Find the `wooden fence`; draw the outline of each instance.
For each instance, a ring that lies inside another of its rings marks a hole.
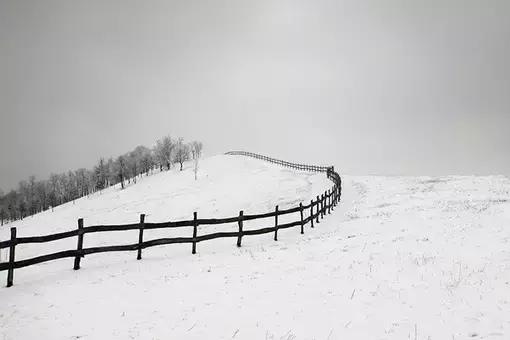
[[[155,223],[146,223],[144,214],[140,215],[139,223],[118,225],[100,225],[84,227],[83,218],[77,220],[77,229],[43,236],[17,237],[15,227],[11,227],[11,236],[10,240],[0,242],[0,249],[9,248],[9,262],[0,263],[0,271],[8,271],[7,280],[7,288],[13,285],[14,270],[41,263],[64,258],[74,258],[74,270],[80,269],[81,259],[86,255],[97,253],[128,251],[137,251],[137,260],[142,259],[142,250],[154,246],[178,243],[192,243],[192,254],[196,254],[196,247],[198,242],[220,238],[237,238],[237,247],[241,247],[242,238],[246,236],[274,233],[274,241],[278,240],[278,230],[299,226],[301,234],[303,234],[305,225],[310,223],[312,228],[317,223],[339,203],[341,194],[341,177],[335,172],[333,167],[318,166],[292,163],[252,153],[240,151],[227,152],[226,155],[238,155],[251,157],[295,169],[307,171],[324,172],[333,183],[332,188],[319,195],[306,206],[302,203],[293,208],[281,210],[276,206],[274,211],[260,214],[245,214],[241,210],[238,216],[223,218],[198,219],[197,212],[193,212],[193,219],[189,220]],[[44,243],[73,237],[77,238],[77,249],[67,250],[16,261],[15,256],[17,244]],[[102,246],[83,248],[83,242],[85,234],[114,231],[126,231],[129,230],[139,230],[138,242],[125,245]],[[149,240],[144,240],[144,230],[193,227],[192,237],[161,238]],[[237,222],[239,231],[220,232],[198,235],[198,226],[205,225],[217,225]],[[274,217],[274,225],[257,229],[244,230],[242,222]],[[278,223],[278,217],[299,212],[300,218],[296,221],[282,224]]]

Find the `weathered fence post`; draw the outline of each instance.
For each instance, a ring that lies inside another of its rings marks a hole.
[[[328,203],[327,203],[328,205],[328,214],[331,214],[331,190],[328,190],[328,195],[327,193],[328,201],[327,199]]]
[[[276,205],[275,210],[275,226],[274,241],[277,241],[278,225],[278,205]]]
[[[323,211],[324,209],[323,215],[326,215],[327,213],[327,191],[326,189],[323,195],[323,202],[324,200]]]
[[[324,210],[322,214],[322,216],[325,216],[328,211],[328,207],[326,203],[326,199],[327,199],[326,195],[326,191],[325,190],[323,195],[322,193],[322,209]]]
[[[301,230],[301,234],[304,234],[304,228],[303,211],[303,206],[301,201],[299,206],[300,208],[300,214]]]
[[[324,194],[322,194],[321,197],[321,220],[324,216]]]
[[[139,235],[138,246],[137,260],[141,260],[142,256],[142,248],[143,238],[144,226],[145,214],[141,214],[140,217]]]
[[[311,228],[314,228],[314,224],[313,209],[313,200],[311,200],[310,203],[310,216],[311,224]]]
[[[198,224],[197,223],[197,212],[194,212],[193,232],[192,252],[192,254],[196,254],[196,246],[197,228]]]
[[[341,177],[339,177],[338,187],[339,203],[341,200],[342,184],[342,182]]]
[[[7,280],[7,287],[11,287],[13,284],[14,265],[15,259],[16,234],[16,227],[13,227],[10,229],[11,233],[11,241],[9,255],[9,264]]]
[[[243,230],[243,211],[241,210],[239,214],[238,227],[239,225],[239,232],[237,242],[237,247],[241,247],[241,243]]]
[[[328,210],[326,209],[328,209],[327,200],[327,189],[324,194],[324,215],[326,215]]]
[[[83,257],[83,255],[79,253],[82,251],[83,247],[83,240],[84,236],[83,231],[83,218],[79,218],[81,219],[78,219],[78,233],[77,250],[78,254],[75,256],[74,263],[74,270],[78,270],[80,269],[80,265],[81,257]]]
[[[317,202],[316,200],[317,205],[316,212],[317,213],[316,218],[316,222],[317,224],[321,222],[319,222],[320,208],[320,200],[318,194],[316,197]]]
[[[327,213],[327,191],[325,191],[323,195],[323,215],[324,217]]]

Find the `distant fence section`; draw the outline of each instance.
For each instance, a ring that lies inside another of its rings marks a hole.
[[[197,212],[193,212],[193,219],[158,223],[146,223],[144,214],[140,215],[139,223],[116,225],[108,225],[84,226],[84,221],[81,217],[77,222],[77,229],[65,232],[41,236],[18,237],[16,228],[12,226],[10,240],[0,241],[0,249],[9,248],[8,262],[0,263],[0,271],[7,271],[7,287],[12,287],[15,269],[64,258],[74,258],[74,270],[79,270],[82,258],[87,255],[97,253],[129,251],[136,251],[138,260],[142,260],[142,250],[154,246],[178,243],[190,243],[192,255],[196,253],[197,243],[218,238],[235,238],[237,247],[241,247],[242,238],[246,236],[273,233],[275,242],[278,240],[278,230],[296,227],[300,227],[300,233],[304,233],[304,228],[308,223],[313,228],[315,223],[331,212],[340,201],[341,193],[341,177],[335,171],[333,166],[328,167],[293,163],[243,151],[230,151],[225,155],[242,156],[247,156],[298,170],[318,172],[325,172],[327,176],[333,183],[332,188],[318,195],[307,204],[300,203],[297,207],[280,210],[277,204],[274,211],[258,214],[246,214],[241,210],[238,216],[223,218],[198,218]],[[76,249],[67,250],[16,261],[16,246],[22,244],[50,242],[68,238],[76,238]],[[129,230],[139,230],[137,242],[131,244],[83,248],[83,242],[86,234]],[[144,240],[144,230],[171,228],[182,228],[184,227],[192,228],[192,235],[188,237],[160,238],[149,240]],[[238,231],[227,231],[198,235],[198,226],[205,225],[218,225],[237,222]],[[245,230],[242,222],[274,217],[274,224],[256,229]],[[293,222],[279,223],[278,218],[282,216],[299,212],[299,219]]]

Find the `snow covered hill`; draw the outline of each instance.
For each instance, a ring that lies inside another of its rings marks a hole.
[[[345,176],[343,202],[313,230],[307,226],[304,236],[299,234],[299,228],[281,231],[277,243],[268,235],[246,237],[241,248],[235,247],[235,240],[229,239],[200,243],[197,255],[191,255],[190,245],[169,245],[145,250],[143,260],[137,262],[135,252],[86,256],[79,271],[72,271],[72,258],[15,270],[15,286],[0,289],[0,339],[218,339],[510,339],[510,181],[504,177],[359,177]],[[236,216],[239,210],[256,213],[272,210],[276,204],[288,208],[301,201],[306,202],[331,186],[325,175],[290,170],[249,158],[217,155],[202,162],[198,181],[194,181],[192,170],[166,172],[147,177],[123,191],[113,188],[14,224],[21,236],[51,233],[75,228],[77,217],[85,217],[85,225],[136,222],[141,212],[152,222],[189,218],[194,210],[204,217]],[[22,258],[60,249],[75,248],[75,239],[69,243],[64,240],[52,244],[19,246],[16,256]],[[137,238],[137,233],[114,232],[86,236],[85,245],[131,242]],[[0,230],[0,239],[8,239],[7,227]],[[175,231],[157,231],[174,235]],[[0,283],[5,282],[4,271]]]

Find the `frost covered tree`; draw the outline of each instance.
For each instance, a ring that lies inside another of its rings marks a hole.
[[[176,145],[170,136],[166,136],[156,142],[155,153],[160,169],[161,171],[164,166],[166,166],[168,171],[170,169],[172,161],[172,156],[174,149]]]
[[[144,146],[142,150],[141,148],[141,163],[142,171],[148,176],[151,169],[153,168],[154,164],[153,155],[151,150],[145,147]]]
[[[104,158],[100,158],[99,162],[98,163],[94,169],[95,177],[95,185],[96,189],[101,190],[107,187],[108,185],[109,172],[108,165],[105,161]]]
[[[190,149],[192,154],[192,158],[195,159],[200,158],[202,154],[203,145],[202,142],[196,141],[194,141],[190,143]]]
[[[185,144],[183,138],[179,138],[176,144],[175,149],[174,162],[180,164],[180,171],[184,170],[183,169],[183,163],[188,160],[189,160],[190,156],[189,145]]]
[[[88,193],[89,186],[88,182],[88,178],[87,169],[83,168],[81,168],[75,171],[76,182],[77,184],[78,196],[81,197],[87,195]]]
[[[197,180],[198,168],[198,158],[195,158],[194,161],[194,174],[195,180]]]
[[[129,184],[131,180],[131,178],[135,184],[136,182],[136,178],[138,174],[139,168],[139,160],[135,151],[132,151],[125,156],[126,162],[128,181]]]
[[[180,169],[183,170],[183,162],[188,160],[192,157],[197,160],[201,155],[203,143],[195,141],[188,145],[184,143],[183,139],[173,140],[169,135],[157,140],[156,146],[152,150],[142,145],[138,146],[133,150],[114,159],[110,157],[107,161],[101,157],[97,163],[90,169],[82,168],[61,173],[52,173],[47,180],[37,180],[35,176],[31,176],[26,180],[20,181],[17,189],[5,194],[0,191],[0,218],[2,222],[20,219],[57,206],[104,189],[120,182],[123,189],[127,180],[136,182],[137,176],[148,175],[157,164],[162,171],[163,168],[170,169],[173,163],[180,163]],[[195,164],[195,178],[198,170],[198,160]]]
[[[79,197],[78,194],[78,181],[76,177],[76,174],[72,171],[68,171],[68,172],[66,176],[66,185],[65,189],[66,195],[66,201],[70,201],[72,200],[74,205],[74,201]]]
[[[16,190],[11,190],[5,197],[7,208],[7,209],[9,216],[9,220],[12,221],[16,220],[19,217],[17,208],[17,204],[19,195]]]
[[[18,187],[18,191],[19,193],[17,205],[18,207],[18,211],[20,215],[20,218],[23,219],[27,214],[28,205],[30,197],[30,189],[29,184],[27,181],[23,180],[19,182]]]
[[[201,157],[203,145],[202,142],[196,141],[194,141],[189,144],[189,149],[191,153],[192,157],[194,161],[194,170],[195,180],[197,180],[198,166],[200,156]]]
[[[116,160],[114,164],[115,172],[119,182],[121,183],[121,188],[123,189],[125,188],[125,184],[124,182],[126,178],[127,171],[127,167],[126,160],[124,156],[119,156]]]
[[[59,198],[58,194],[59,190],[58,187],[59,183],[57,174],[52,174],[50,175],[49,184],[49,199],[52,210],[53,212],[53,208],[58,205]]]
[[[62,204],[68,201],[69,197],[69,186],[67,174],[63,173],[58,175],[59,183],[59,187],[58,185],[59,191],[59,195],[60,201],[59,199],[59,204]]]
[[[136,177],[140,175],[145,172],[147,173],[152,165],[151,158],[151,153],[149,149],[144,146],[138,146],[127,155],[128,166],[130,175],[136,184]]]
[[[105,171],[106,171],[105,175],[106,181],[106,185],[104,186],[108,187],[114,184],[115,182],[115,180],[111,181],[112,177],[114,177],[114,161],[112,157],[109,157],[106,163],[106,166]]]
[[[28,194],[27,199],[28,209],[28,213],[31,215],[36,213],[37,211],[36,190],[36,178],[34,175],[30,175],[32,176],[29,176],[28,185]]]
[[[165,159],[164,153],[163,150],[163,144],[161,140],[157,140],[153,151],[155,156],[156,163],[158,164],[160,171],[162,171],[166,160]]]
[[[40,181],[36,183],[36,190],[35,188],[37,199],[38,209],[36,210],[41,211],[45,211],[48,207],[48,182],[46,181]]]

